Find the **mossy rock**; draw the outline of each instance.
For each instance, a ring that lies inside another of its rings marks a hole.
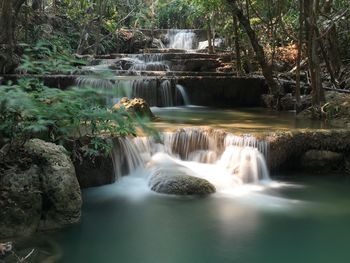
[[[0,228],[1,238],[17,236],[25,236],[30,235],[39,230],[60,228],[80,221],[82,200],[80,188],[76,176],[73,164],[64,147],[37,139],[33,139],[26,143],[23,149],[18,149],[18,153],[14,159],[7,165],[3,164],[0,173]]]
[[[160,193],[166,194],[181,195],[204,195],[211,194],[216,192],[215,186],[208,182],[207,180],[190,175],[186,168],[179,166],[170,166],[166,168],[164,167],[155,170],[150,178],[149,183],[150,188],[154,191]]]

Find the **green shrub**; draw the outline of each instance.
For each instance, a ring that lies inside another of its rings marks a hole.
[[[18,69],[21,73],[40,74],[69,74],[73,73],[76,69],[76,65],[84,65],[87,63],[83,60],[77,59],[71,54],[69,49],[64,46],[62,47],[59,46],[57,41],[50,43],[46,41],[38,41],[34,47],[29,46],[25,48],[25,51],[22,57],[22,62]]]
[[[105,107],[106,95],[103,90],[84,88],[74,88],[67,90],[62,90],[45,87],[43,83],[36,79],[21,79],[16,85],[10,84],[4,86],[0,86],[0,137],[4,143],[17,146],[21,145],[31,138],[39,138],[55,143],[64,144],[66,141],[85,136],[97,137],[102,134],[106,134],[114,136],[136,136],[136,127],[139,126],[145,130],[149,129],[146,123],[142,120],[131,117],[125,110],[112,111]],[[97,139],[92,140],[93,149],[98,150],[108,151],[109,147]],[[88,154],[94,154],[91,150]]]

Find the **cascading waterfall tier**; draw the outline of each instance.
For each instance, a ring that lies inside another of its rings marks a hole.
[[[138,168],[143,166],[144,163],[142,158],[139,153],[137,148],[134,142],[127,137],[115,137],[112,141],[112,150],[111,155],[113,163],[114,169],[114,174],[116,179],[118,179],[122,176],[131,173]]]
[[[110,60],[100,60],[101,65],[89,66],[84,69],[96,73],[92,75],[81,76],[76,79],[77,86],[89,86],[95,88],[111,89],[111,97],[107,99],[107,103],[112,104],[118,102],[122,97],[135,98],[141,98],[147,101],[150,106],[169,107],[176,105],[189,105],[189,100],[184,86],[177,85],[174,78],[143,77],[140,73],[152,71],[161,71],[165,72],[169,71],[169,67],[163,59],[163,54],[137,54]],[[131,76],[117,76],[119,69]],[[115,73],[112,69],[117,70]]]
[[[235,136],[220,130],[205,129],[197,128],[186,128],[173,132],[167,132],[160,134],[160,138],[146,137],[138,137],[132,140],[128,139],[127,146],[123,146],[123,150],[130,151],[125,153],[125,160],[132,158],[132,163],[141,163],[146,167],[152,167],[163,166],[184,167],[192,172],[193,176],[205,179],[212,183],[219,190],[227,190],[246,183],[258,183],[269,180],[269,174],[265,159],[268,154],[268,146],[267,142],[258,140],[255,137],[247,135],[243,136]],[[122,167],[125,165],[117,162],[124,161],[119,158],[114,161],[116,167]],[[127,167],[132,167],[128,163]],[[134,155],[138,155],[137,159]]]
[[[169,43],[168,47],[172,49],[176,49],[193,50],[198,48],[198,40],[196,34],[191,30],[175,30],[173,29],[168,31],[167,36]]]

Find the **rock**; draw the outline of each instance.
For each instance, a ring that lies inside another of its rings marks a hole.
[[[302,130],[287,132],[278,132],[260,136],[259,139],[265,139],[269,144],[270,151],[268,161],[270,170],[275,171],[277,170],[301,168],[301,157],[307,152],[311,150],[326,151],[330,151],[343,154],[344,156],[348,156],[350,151],[350,130],[345,130],[337,129],[335,130]],[[340,169],[344,167],[343,160],[340,165]]]
[[[170,64],[171,64],[170,68],[174,71],[179,71],[200,72],[216,72],[217,70],[221,65],[220,61],[216,59],[203,57],[203,58],[182,59],[174,59],[170,60]]]
[[[301,161],[301,164],[303,168],[315,171],[321,171],[323,172],[333,170],[337,170],[341,169],[344,157],[342,154],[330,151],[322,150],[310,150],[303,154]]]
[[[116,32],[116,37],[118,45],[118,48],[117,53],[138,53],[140,49],[142,49],[153,46],[152,45],[152,38],[148,37],[140,31],[138,30],[133,30],[121,29]]]
[[[95,187],[110,184],[115,182],[114,170],[113,165],[112,159],[108,156],[101,156],[103,155],[92,158],[86,156],[80,161],[78,160],[74,162],[74,165],[76,170],[77,178],[79,182],[80,187],[83,189],[91,187]]]
[[[93,156],[86,155],[86,150],[95,147],[90,143],[94,137],[84,136],[76,140],[66,144],[65,147],[71,152],[75,152],[76,154],[73,159],[76,175],[81,189],[92,187],[95,187],[108,184],[114,183],[116,179],[114,173],[113,161],[111,155],[101,152],[97,153]],[[109,138],[100,137],[105,143],[109,144]]]
[[[46,160],[46,164],[41,167],[42,171],[41,178],[41,187],[45,211],[43,211],[41,222],[41,228],[46,229],[51,229],[79,222],[81,215],[81,207],[82,203],[80,187],[75,174],[74,166],[64,147],[50,143],[48,143],[38,139],[33,139],[26,144],[29,153],[37,155]]]
[[[40,168],[34,164],[29,170],[23,171],[17,167],[9,170],[0,175],[0,228],[1,238],[15,236],[19,234],[26,236],[30,235],[38,229],[40,223],[43,204],[40,188]]]
[[[75,170],[72,162],[63,147],[37,139],[34,139],[26,143],[23,150],[30,161],[25,167],[19,157],[12,163],[10,168],[0,170],[0,229],[1,237],[8,237],[20,235],[30,235],[39,230],[43,230],[59,228],[79,222],[81,215],[81,209],[82,201],[80,188],[75,174]]]
[[[217,190],[215,188],[211,183],[204,179],[197,177],[193,176],[193,172],[189,170],[189,169],[174,162],[165,160],[161,165],[153,162],[151,165],[153,166],[151,175],[149,181],[149,185],[152,191],[165,194],[184,195],[205,195],[213,193]]]
[[[204,195],[213,193],[216,191],[214,186],[207,181],[203,179],[196,177],[187,175],[184,173],[179,172],[175,174],[169,170],[165,168],[164,168],[153,175],[149,182],[151,189],[156,192],[165,194],[184,195]]]
[[[296,113],[298,114],[304,111],[310,107],[312,106],[312,96],[310,95],[303,95],[302,97],[301,95],[301,100],[299,106],[297,103],[296,106]]]
[[[275,100],[273,95],[268,94],[264,94],[261,96],[263,107],[265,107],[271,109],[273,109],[275,105]]]
[[[152,112],[148,104],[144,99],[140,98],[129,99],[125,97],[120,100],[120,102],[113,106],[113,110],[117,110],[123,108],[128,112],[133,115],[136,115],[142,117],[147,117],[151,119],[155,119],[155,115]]]
[[[295,106],[296,102],[295,96],[294,98],[291,93],[289,93],[287,94],[281,98],[281,106],[282,110],[286,111],[295,110]]]

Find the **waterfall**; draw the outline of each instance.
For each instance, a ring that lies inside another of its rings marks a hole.
[[[152,46],[154,46],[159,49],[164,49],[165,47],[164,43],[159,39],[155,38],[153,38]]]
[[[157,105],[157,80],[155,79],[138,79],[140,80],[135,80],[131,82],[132,87],[131,88],[132,90],[130,98],[141,98],[147,101],[147,102],[150,106],[154,106]]]
[[[99,61],[99,63],[105,63],[95,66],[91,66],[85,67],[85,70],[90,71],[96,70],[97,74],[77,77],[76,82],[79,87],[87,86],[95,88],[101,88],[110,90],[107,100],[107,104],[109,105],[119,101],[123,97],[134,98],[138,97],[147,101],[150,106],[172,107],[174,105],[176,90],[181,94],[185,103],[187,100],[184,89],[180,87],[176,88],[175,83],[169,79],[160,80],[155,77],[141,77],[143,71],[157,71],[168,72],[170,69],[164,58],[163,54],[138,54],[116,59],[104,60]],[[112,69],[122,70],[126,74],[132,76],[126,76],[118,77]],[[109,70],[108,75],[99,69]]]
[[[258,140],[251,136],[234,136],[219,130],[215,130],[195,128],[186,128],[173,132],[168,132],[161,134],[161,140],[146,137],[133,139],[133,142],[144,164],[151,163],[161,165],[162,159],[166,162],[174,162],[178,165],[187,167],[197,176],[208,180],[220,189],[225,189],[235,186],[248,183],[256,183],[269,180],[269,174],[266,163],[265,157],[268,153],[268,146],[266,142]]]
[[[98,88],[111,89],[114,87],[113,83],[110,79],[106,79],[96,75],[90,75],[88,76],[78,76],[75,80],[77,86],[80,87],[87,87]]]
[[[122,176],[133,172],[139,167],[143,166],[142,158],[138,151],[135,144],[129,138],[125,137],[117,137],[113,139],[112,150],[112,158],[114,170],[115,178],[118,179]]]
[[[190,30],[169,30],[167,36],[169,40],[169,46],[167,47],[174,49],[181,49],[190,50],[197,49],[198,45],[198,42],[196,34],[192,31]]]
[[[176,91],[179,92],[183,101],[184,105],[190,105],[190,101],[184,86],[183,86],[179,84],[177,84],[176,87]]]
[[[160,86],[160,92],[161,96],[162,106],[166,107],[170,107],[174,105],[173,103],[173,99],[172,84],[170,80],[163,80]]]
[[[163,59],[163,55],[161,54],[139,54],[129,59],[132,65],[128,70],[131,71],[170,71],[170,69]]]

